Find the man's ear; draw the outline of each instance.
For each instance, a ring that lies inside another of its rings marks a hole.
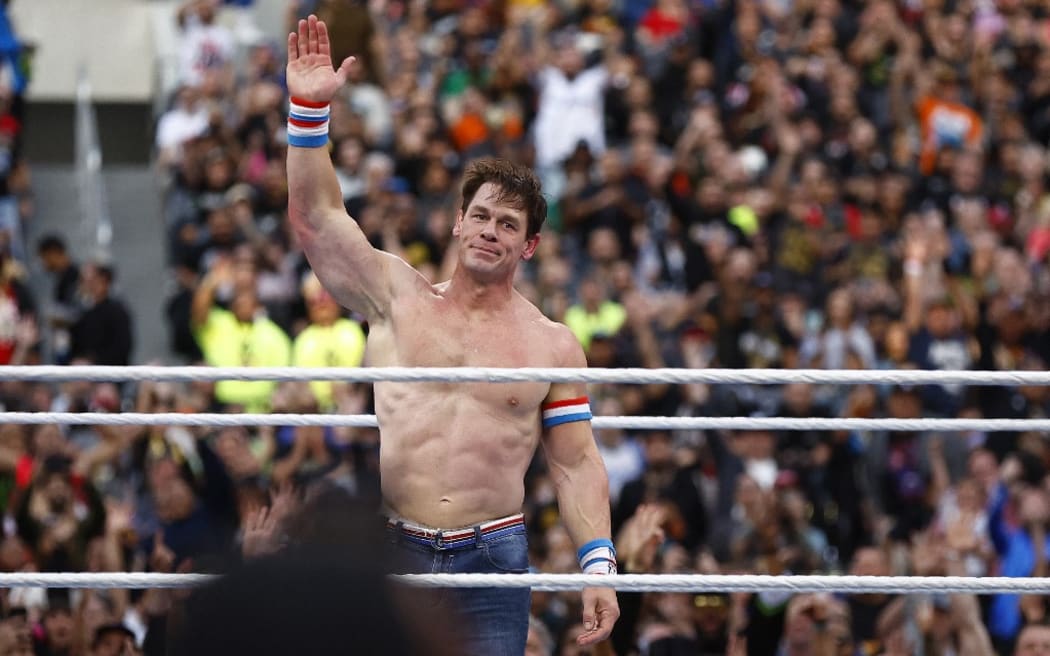
[[[538,246],[541,237],[539,233],[538,233],[527,240],[521,256],[523,260],[528,260],[532,258]]]
[[[452,229],[452,234],[455,238],[460,236],[462,222],[463,218],[463,214],[462,210],[457,211],[457,216],[454,222]]]

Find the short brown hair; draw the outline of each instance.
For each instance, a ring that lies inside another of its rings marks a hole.
[[[487,158],[474,161],[467,165],[463,176],[461,209],[465,213],[479,188],[486,183],[492,183],[501,189],[497,201],[525,211],[527,216],[527,230],[526,237],[530,238],[539,233],[547,215],[547,202],[541,191],[541,183],[530,168],[504,159]]]

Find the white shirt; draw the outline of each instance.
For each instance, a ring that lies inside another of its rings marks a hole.
[[[181,107],[176,107],[163,114],[158,121],[156,136],[156,144],[161,150],[177,149],[186,142],[204,133],[209,124],[209,116],[203,105],[199,105],[197,109],[189,109]]]
[[[547,66],[541,71],[538,78],[540,96],[538,113],[535,123],[535,143],[538,166],[547,167],[558,165],[570,155],[581,140],[587,143],[593,155],[601,154],[605,149],[604,106],[604,89],[609,76],[604,66],[593,67],[583,71],[570,81],[559,68]]]
[[[233,34],[226,28],[216,24],[206,25],[201,23],[195,18],[189,18],[182,34],[179,48],[179,76],[180,82],[199,87],[207,70],[222,68],[232,63],[236,45]]]

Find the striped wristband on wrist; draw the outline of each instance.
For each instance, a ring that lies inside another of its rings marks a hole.
[[[287,143],[291,146],[307,148],[315,148],[327,145],[329,124],[330,104],[310,101],[292,97],[290,101],[290,108],[287,127]]]
[[[617,574],[617,568],[616,552],[612,541],[608,539],[595,539],[582,546],[577,553],[579,564],[584,574]]]

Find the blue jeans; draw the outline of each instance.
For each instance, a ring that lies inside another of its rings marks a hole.
[[[483,656],[522,656],[526,644],[531,597],[529,588],[443,588],[429,590],[429,598],[436,610],[449,613],[460,620],[460,632],[467,643],[464,654]],[[399,573],[525,573],[528,568],[527,537],[523,526],[513,532],[486,541],[484,536],[480,544],[452,548],[410,542],[391,529],[387,530],[388,539],[396,547],[395,568]]]

